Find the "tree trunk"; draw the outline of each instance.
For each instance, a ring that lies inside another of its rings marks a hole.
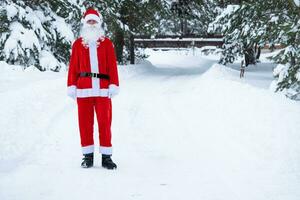
[[[134,44],[134,36],[131,32],[130,35],[129,41],[130,55],[130,64],[135,64],[135,59]]]
[[[185,37],[188,33],[188,26],[187,19],[184,19],[184,33],[183,33]]]
[[[261,47],[256,44],[255,47],[256,60],[259,60],[260,58],[261,51]]]
[[[247,47],[244,51],[245,61],[245,65],[246,67],[251,64],[256,64],[256,58],[255,51],[253,46],[249,46],[251,47]]]
[[[123,65],[123,55],[124,39],[124,34],[122,29],[118,29],[115,33],[115,46],[117,57],[117,59],[118,63],[122,63]]]
[[[185,35],[184,34],[184,26],[183,19],[181,16],[180,21],[180,27],[181,31],[180,29],[181,33],[181,36]]]

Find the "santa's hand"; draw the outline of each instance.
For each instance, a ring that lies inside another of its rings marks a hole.
[[[118,86],[114,84],[110,84],[108,90],[108,98],[112,98],[118,94],[119,92],[119,87]]]
[[[75,100],[76,98],[76,90],[77,90],[76,86],[69,86],[67,90],[67,95],[73,99]]]

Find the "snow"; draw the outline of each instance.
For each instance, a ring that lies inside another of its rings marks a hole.
[[[54,56],[51,52],[44,50],[42,50],[40,56],[40,65],[44,67],[43,68],[47,70],[59,68],[60,67],[60,63],[59,62]]]
[[[222,31],[227,28],[230,27],[231,21],[229,20],[225,25],[224,23],[222,27],[220,24],[221,19],[227,18],[238,9],[240,8],[240,5],[227,5],[227,7],[222,10],[220,14],[216,17],[214,21],[209,24],[208,32],[214,32],[214,31],[216,28],[221,26]]]
[[[300,4],[300,0],[294,0],[295,3],[299,8]]]
[[[18,65],[10,65],[3,61],[0,61],[0,67],[1,65],[0,72],[5,72],[13,70],[14,71],[22,71],[24,70],[24,66]],[[2,84],[1,86],[3,86]]]
[[[18,11],[18,9],[12,4],[8,5],[6,7],[7,16],[8,20],[10,20],[15,16],[17,15]]]
[[[36,36],[33,30],[27,29],[21,24],[18,22],[14,22],[10,24],[11,35],[10,36],[6,41],[4,47],[5,54],[8,59],[12,53],[15,60],[17,56],[24,55],[24,51],[26,51],[26,49],[33,49],[33,47],[36,47],[39,52],[41,48],[38,39]]]
[[[48,40],[47,36],[50,37],[51,37],[49,33],[45,30],[42,24],[43,23],[46,21],[47,17],[45,17],[43,13],[40,11],[33,11],[31,10],[26,16],[26,20],[30,23],[32,28],[36,33],[36,35],[37,35],[46,42],[48,42]],[[48,20],[50,20],[49,18],[48,16]],[[29,7],[28,9],[30,9]]]
[[[223,18],[223,17],[231,14],[236,11],[236,10],[240,8],[240,5],[227,5],[227,7],[223,10],[222,14],[217,17],[216,20],[217,22],[219,18]]]
[[[275,16],[271,16],[273,17],[268,21],[271,22],[277,23],[279,21],[279,17],[274,15]]]
[[[161,38],[145,39],[137,39],[139,38],[133,40],[138,41],[223,41],[223,39],[221,38]]]
[[[58,16],[54,15],[55,21],[53,22],[53,26],[61,36],[61,37],[65,38],[66,41],[72,43],[70,42],[74,40],[74,35],[72,31],[71,26],[66,23],[64,19]]]
[[[23,18],[27,16],[25,15],[29,12],[30,12],[31,9],[27,6],[26,5],[25,9],[22,7],[18,6],[18,11],[19,9],[18,13],[19,12],[18,18],[20,19],[24,19]]]
[[[53,51],[58,51],[58,47],[55,48],[51,47],[50,43],[59,43],[62,45],[67,45],[74,41],[74,35],[72,31],[71,25],[67,24],[64,18],[60,17],[46,8],[42,9],[35,7],[34,10],[28,6],[21,6],[23,3],[17,4],[16,4],[9,1],[1,3],[3,4],[1,9],[7,11],[7,16],[10,22],[9,25],[9,31],[3,33],[0,37],[0,41],[2,41],[4,48],[3,52],[6,61],[10,63],[22,64],[27,66],[34,65],[52,70],[56,70],[66,65],[62,63],[56,64],[57,60],[50,56],[52,61],[51,60],[52,66],[60,66],[53,68],[49,68],[50,59],[46,58],[41,52],[44,54],[51,49]],[[46,63],[46,66],[40,66],[40,63]],[[60,53],[55,52],[55,55]]]
[[[196,48],[195,52],[179,50],[156,51],[147,49],[146,53],[150,55],[147,61],[137,65],[119,66],[121,93],[113,99],[113,129],[114,159],[118,165],[117,171],[108,171],[100,167],[100,154],[96,155],[95,167],[90,169],[80,169],[81,154],[76,113],[76,103],[66,96],[66,72],[55,73],[47,72],[13,70],[2,62],[6,67],[0,69],[0,111],[0,163],[0,199],[8,200],[17,199],[70,199],[74,200],[87,198],[120,199],[141,199],[145,200],[162,199],[204,199],[209,200],[218,199],[227,200],[231,199],[256,200],[298,200],[300,196],[299,186],[300,182],[300,109],[299,102],[295,102],[271,92],[268,88],[272,80],[272,70],[275,66],[263,59],[268,56],[263,55],[260,64],[246,68],[245,79],[239,79],[238,62],[227,67],[217,64],[217,55],[204,56]],[[99,142],[95,133],[95,143]]]
[[[286,75],[287,75],[288,71],[288,66],[286,65],[280,64],[279,63],[275,69],[274,68],[273,74],[275,77],[280,76],[280,80],[281,82]]]
[[[299,72],[297,72],[295,77],[296,77],[299,82],[300,80],[300,70],[297,71]]]

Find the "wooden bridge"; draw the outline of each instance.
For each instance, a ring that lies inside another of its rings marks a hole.
[[[135,38],[134,40],[134,44],[136,47],[145,48],[183,48],[196,47],[200,48],[206,46],[212,46],[221,47],[223,44],[223,39],[220,37],[210,38],[212,37],[200,38],[181,38],[177,37],[177,38],[150,38]]]

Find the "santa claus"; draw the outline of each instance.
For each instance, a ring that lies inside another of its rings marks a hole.
[[[98,123],[100,145],[99,150],[102,155],[102,167],[109,169],[116,169],[117,165],[111,159],[112,152],[111,133],[112,109],[111,98],[118,94],[119,84],[117,66],[113,43],[108,38],[104,36],[104,32],[101,27],[102,19],[101,15],[94,9],[88,9],[85,13],[82,20],[83,23],[81,31],[81,36],[73,43],[71,56],[69,66],[67,86],[68,86],[68,95],[74,99],[77,99],[79,128],[83,156],[83,160],[81,164],[82,168],[88,168],[93,166],[94,156],[94,142],[93,137],[94,111],[95,111]]]

